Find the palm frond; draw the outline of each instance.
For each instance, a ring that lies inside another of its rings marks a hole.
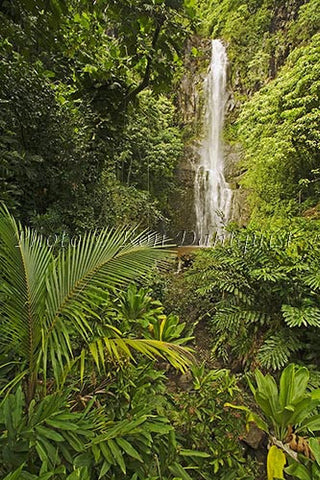
[[[145,233],[136,236],[134,230],[128,231],[121,229],[114,230],[104,229],[100,233],[90,232],[82,237],[74,247],[70,245],[66,252],[62,252],[55,264],[53,269],[48,278],[47,287],[48,293],[46,302],[47,318],[47,327],[49,332],[54,326],[56,321],[61,315],[73,318],[77,316],[83,323],[83,306],[82,301],[86,300],[86,295],[90,288],[120,286],[138,278],[147,273],[157,260],[165,259],[169,252],[156,244],[156,234],[152,235]],[[81,333],[85,336],[85,330],[90,327],[84,323]]]
[[[73,353],[70,336],[75,333],[80,334],[84,343],[89,344],[93,334],[88,318],[93,318],[97,315],[91,308],[91,304],[87,298],[95,296],[96,304],[103,300],[103,292],[112,287],[118,288],[146,274],[157,260],[162,260],[170,254],[157,241],[157,235],[146,232],[137,235],[134,229],[127,231],[123,228],[114,230],[104,229],[100,232],[89,232],[80,238],[75,245],[70,245],[56,257],[41,236],[29,229],[23,229],[3,206],[0,211],[0,264],[2,273],[1,284],[1,301],[2,319],[0,325],[2,337],[6,336],[8,343],[20,356],[29,373],[29,380],[35,386],[37,373],[42,360],[45,386],[46,380],[47,363],[51,364],[56,381],[67,364],[71,364]],[[186,362],[185,357],[179,358],[177,348],[161,343],[152,345],[149,341],[124,340],[116,333],[117,338],[112,341],[108,340],[109,349],[114,359],[125,353],[129,356],[131,350],[139,351],[152,358],[163,355],[179,368],[185,368]],[[101,298],[97,298],[97,292],[101,292]],[[90,352],[94,352],[93,345]]]
[[[114,338],[104,337],[96,340],[88,344],[88,353],[90,353],[99,371],[103,369],[106,361],[114,361],[118,363],[124,360],[134,360],[134,353],[139,353],[151,360],[159,358],[165,359],[175,368],[182,371],[186,371],[187,369],[194,361],[191,349],[175,344],[158,340],[148,339],[142,339],[124,338],[119,336]],[[87,356],[84,349],[81,356],[81,378],[85,369],[85,360]]]
[[[41,341],[41,319],[44,309],[45,284],[46,274],[52,255],[40,236],[28,229],[23,229],[14,219],[3,206],[0,210],[0,260],[2,283],[1,287],[4,297],[1,307],[2,313],[1,332],[9,344],[15,343],[19,348],[19,354],[31,370],[36,360],[37,349]]]
[[[303,278],[304,284],[310,287],[314,290],[319,290],[320,288],[320,278],[319,267],[317,270],[311,273],[309,273]]]
[[[61,252],[47,278],[46,315],[47,349],[53,365],[57,380],[63,365],[63,358],[69,363],[71,355],[70,356],[68,329],[65,325],[69,320],[87,344],[92,333],[90,325],[87,320],[87,300],[90,293],[116,286],[119,287],[142,276],[147,273],[157,260],[163,260],[170,253],[156,243],[156,234],[144,233],[136,235],[134,229],[127,231],[123,229],[111,230],[106,228],[99,233],[95,232],[89,232],[79,239],[76,245],[70,245],[65,252]]]

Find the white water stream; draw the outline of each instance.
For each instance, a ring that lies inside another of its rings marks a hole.
[[[230,219],[232,206],[232,191],[225,179],[224,172],[224,156],[221,135],[223,127],[226,102],[227,56],[226,49],[220,40],[212,40],[212,50],[209,71],[204,84],[205,105],[204,128],[205,135],[200,148],[200,163],[196,166],[195,183],[195,199],[196,227],[200,245],[204,245],[215,234],[221,235],[225,223]]]

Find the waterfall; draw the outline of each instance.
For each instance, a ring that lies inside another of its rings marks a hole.
[[[211,51],[211,60],[209,70],[204,82],[205,113],[204,118],[204,138],[201,144],[199,153],[200,161],[196,167],[195,180],[195,201],[196,227],[200,245],[204,245],[216,233],[221,234],[224,223],[230,220],[232,204],[232,191],[225,179],[224,172],[224,155],[221,137],[224,121],[225,108],[227,97],[226,91],[227,61],[226,49],[220,40],[212,40]]]

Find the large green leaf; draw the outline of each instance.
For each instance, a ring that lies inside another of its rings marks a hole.
[[[270,448],[267,459],[267,470],[268,480],[280,479],[284,479],[284,467],[286,463],[286,459],[285,455],[282,450],[274,445]]]
[[[301,422],[300,426],[296,429],[297,433],[299,431],[305,431],[310,430],[308,431],[315,432],[320,431],[320,413],[319,415],[315,415],[305,419],[305,420]]]
[[[319,438],[315,438],[313,437],[309,439],[309,444],[315,459],[315,460],[319,467],[320,467],[320,449]]]
[[[133,458],[137,459],[138,461],[143,462],[143,461],[140,455],[134,447],[127,441],[123,438],[117,438],[116,441],[119,446],[123,449],[123,451]]]
[[[280,403],[283,408],[288,405],[294,405],[298,403],[302,400],[305,395],[309,379],[309,373],[306,368],[297,366],[293,364],[289,364],[283,371],[281,375],[280,381],[279,396]]]
[[[170,471],[177,477],[182,479],[183,480],[192,480],[191,476],[187,473],[187,472],[181,465],[176,462],[169,466]]]
[[[295,462],[285,469],[285,472],[299,479],[300,480],[312,480],[307,468],[303,465],[299,463]]]
[[[267,416],[272,417],[277,421],[279,420],[280,403],[279,402],[278,388],[276,383],[273,377],[268,374],[264,376],[258,369],[255,374],[257,385],[257,389],[255,393],[255,397],[257,402],[263,411]]]

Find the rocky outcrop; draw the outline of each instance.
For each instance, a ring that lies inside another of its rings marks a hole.
[[[171,203],[174,212],[170,235],[179,242],[184,233],[190,238],[195,227],[194,192],[194,188],[195,166],[198,162],[199,148],[201,136],[203,101],[202,90],[210,55],[210,42],[206,39],[196,36],[190,38],[186,47],[185,62],[185,72],[182,78],[177,96],[177,106],[180,126],[183,130],[184,144],[184,152],[176,172],[177,188],[173,193],[171,199]]]
[[[172,195],[171,202],[174,212],[174,216],[170,234],[177,240],[183,231],[192,232],[195,228],[194,188],[195,168],[199,161],[199,149],[203,131],[203,84],[210,58],[210,40],[197,37],[192,37],[187,46],[185,60],[185,72],[180,85],[177,102],[181,127],[183,128],[185,144],[184,153],[176,173],[178,188],[176,192]],[[242,174],[239,164],[241,157],[241,150],[240,145],[229,144],[225,142],[226,179],[234,191],[232,220],[244,225],[248,218],[248,210],[246,206],[246,195],[244,190],[240,185],[239,180]],[[230,94],[227,103],[226,122],[232,119],[233,113],[237,106],[231,89],[229,89]]]

